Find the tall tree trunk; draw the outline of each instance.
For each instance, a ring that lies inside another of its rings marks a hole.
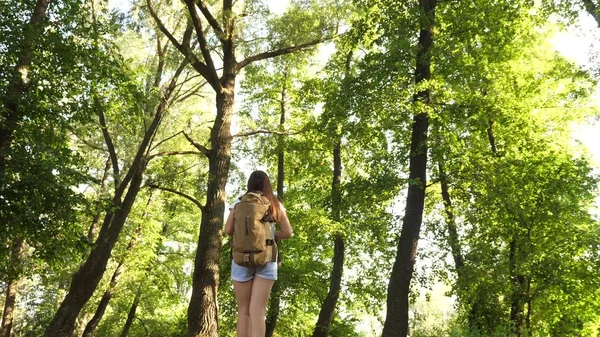
[[[16,303],[16,298],[18,291],[19,279],[18,275],[20,274],[19,270],[23,257],[23,252],[24,244],[22,239],[17,239],[13,244],[10,255],[10,262],[12,271],[12,275],[8,275],[5,294],[6,294],[5,298],[4,309],[2,315],[2,319],[0,327],[0,337],[10,337],[14,318],[14,311]]]
[[[334,246],[333,265],[331,275],[329,290],[327,295],[322,305],[315,328],[313,332],[313,337],[327,337],[329,329],[333,320],[335,310],[341,289],[341,283],[343,274],[344,256],[344,239],[340,233],[334,234]],[[342,170],[341,159],[341,142],[339,138],[334,146],[333,153],[334,164],[333,173],[331,198],[332,202],[332,219],[339,223],[341,219],[341,191],[340,187]]]
[[[427,113],[419,113],[413,119],[409,167],[409,184],[404,218],[396,256],[387,290],[387,312],[382,337],[407,336],[408,332],[409,308],[409,291],[416,257],[417,247],[423,214],[425,195],[428,144],[427,146],[429,118]],[[433,30],[437,0],[419,0],[419,7],[423,16],[420,20],[420,32],[416,60],[415,82],[418,84],[431,78],[431,49],[433,42]],[[425,89],[415,94],[414,101],[418,104],[430,104],[430,89]]]
[[[219,337],[217,296],[219,281],[219,270],[221,235],[225,205],[225,186],[229,175],[231,142],[230,124],[233,111],[235,79],[235,75],[230,75],[227,79],[222,81],[223,91],[216,94],[217,108],[217,114],[211,133],[211,148],[209,154],[209,175],[206,202],[202,209],[202,217],[194,268],[192,294],[188,308],[188,337]]]
[[[10,337],[12,327],[13,323],[13,318],[17,292],[18,283],[18,279],[10,279],[7,284],[5,301],[3,314],[2,317],[2,324],[0,328],[0,337]]]
[[[275,282],[272,288],[266,320],[266,324],[265,337],[272,337],[275,329],[280,311],[281,289],[279,282]],[[277,196],[282,202],[284,201],[285,159],[284,135],[278,135],[277,141],[278,143],[277,149],[278,153],[277,178]],[[284,73],[283,84],[281,92],[280,105],[280,116],[279,131],[283,132],[286,120],[287,90],[288,69],[286,68]],[[278,250],[278,260],[281,259],[281,249]],[[280,249],[281,247],[281,240],[277,244]]]
[[[95,314],[85,327],[82,337],[92,337],[96,328],[103,316],[112,298],[116,291],[116,287],[123,271],[124,271],[125,257],[123,257],[116,268],[112,276],[108,287],[104,293],[97,307]],[[135,246],[137,241],[141,235],[141,225],[138,225],[136,232],[129,242],[127,249],[129,255]],[[147,204],[148,207],[150,201],[150,197]]]
[[[27,73],[32,61],[32,52],[37,47],[38,35],[42,33],[37,31],[37,27],[41,24],[46,16],[46,14],[50,0],[38,0],[35,6],[31,17],[28,24],[25,28],[16,65],[10,75],[9,80],[7,93],[3,100],[4,109],[2,109],[0,117],[0,172],[4,172],[5,162],[5,150],[10,146],[14,133],[16,127],[20,117],[20,103],[26,90],[25,84]]]
[[[58,310],[45,332],[45,337],[70,337],[74,329],[76,319],[82,309],[94,292],[104,273],[108,260],[128,216],[142,184],[143,176],[147,166],[148,149],[161,121],[177,82],[178,77],[187,63],[182,63],[167,86],[163,91],[163,96],[157,107],[153,121],[148,127],[134,159],[125,177],[119,185],[112,202],[113,210],[107,213],[97,239],[95,246],[84,263],[73,277],[69,291],[62,302]],[[120,201],[124,193],[124,199]]]
[[[133,323],[138,305],[141,297],[141,286],[137,291],[133,302],[128,313],[127,319],[125,324],[120,334],[120,337],[126,337]]]

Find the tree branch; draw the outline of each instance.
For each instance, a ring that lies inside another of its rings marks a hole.
[[[206,155],[207,157],[210,153],[210,152],[207,148],[202,145],[198,143],[194,140],[184,131],[182,131],[182,132],[188,141],[202,153]]]
[[[205,1],[200,0],[196,4],[210,25],[214,30],[217,36],[221,42],[224,42],[224,34],[223,30],[216,19],[215,18],[210,12],[206,5]]]
[[[160,103],[157,110],[156,114],[160,113],[161,117],[158,121],[160,123],[162,120],[162,116],[169,108],[173,102],[172,96],[175,91],[179,77],[189,63],[187,59],[183,59],[176,70],[167,86],[167,82],[161,89],[163,95]],[[152,147],[151,145],[154,140],[156,133],[154,133],[150,139],[150,142],[147,148],[146,155],[147,157],[151,151]]]
[[[328,38],[322,38],[318,39],[305,43],[294,46],[287,47],[272,51],[262,53],[252,56],[246,58],[238,63],[238,70],[248,65],[253,62],[274,57],[292,53],[296,52],[329,40],[333,39],[333,37]]]
[[[149,156],[148,159],[149,160],[150,160],[156,157],[168,156],[179,155],[184,155],[191,154],[198,155],[202,155],[203,153],[195,151],[168,151],[166,152],[160,152]]]
[[[187,29],[184,35],[184,44],[180,44],[174,36],[168,30],[158,16],[153,8],[150,0],[146,0],[147,6],[150,14],[156,23],[159,29],[171,42],[190,63],[209,83],[215,90],[219,90],[220,86],[214,67],[212,69],[197,58],[195,54],[190,51],[189,44],[191,36],[191,30]]]
[[[201,209],[204,207],[198,200],[191,196],[187,194],[177,190],[171,188],[165,187],[160,186],[155,184],[149,184],[148,187],[165,191],[178,195],[190,201],[195,204],[195,205]]]
[[[119,178],[120,174],[119,169],[118,160],[114,144],[110,135],[107,128],[106,123],[105,117],[97,97],[94,97],[94,101],[97,109],[98,109],[98,115],[102,133],[106,143],[113,168],[113,172],[114,178],[115,188],[119,187]]]
[[[211,83],[217,92],[221,92],[221,86],[210,52],[204,31],[203,32],[201,19],[196,9],[195,0],[184,0],[188,8],[197,37],[207,70],[207,73],[205,77],[208,82]]]
[[[98,145],[94,144],[89,141],[84,139],[82,136],[78,135],[75,129],[71,126],[67,126],[68,130],[72,133],[71,134],[85,145],[92,149],[102,152],[106,152],[106,149]]]
[[[181,131],[173,135],[162,140],[152,147],[150,150],[153,150],[163,143],[175,137],[184,131]]]
[[[305,129],[297,131],[279,131],[265,130],[259,129],[261,130],[257,130],[239,133],[231,136],[233,137],[231,138],[239,137],[243,137],[255,135],[260,134],[264,134],[285,135],[294,135],[302,133],[307,131],[307,129]]]

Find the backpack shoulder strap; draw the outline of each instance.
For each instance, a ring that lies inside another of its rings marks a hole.
[[[243,196],[241,197],[240,198],[241,201],[244,196],[248,196],[249,196],[253,197],[259,201],[260,203],[261,204],[266,205],[270,205],[270,201],[264,196],[262,192],[258,191],[251,191],[249,192],[248,192]]]

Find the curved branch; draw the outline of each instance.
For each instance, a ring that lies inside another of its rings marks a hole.
[[[167,156],[182,155],[192,154],[197,155],[201,155],[204,153],[193,151],[169,151],[165,152],[160,152],[149,156],[148,159],[149,160],[150,160],[157,157]]]
[[[175,137],[184,131],[181,131],[176,133],[175,134],[164,139],[159,142],[150,149],[151,150],[153,150],[163,143]]]
[[[332,39],[337,36],[327,38],[322,38],[311,41],[301,44],[294,46],[287,47],[279,49],[273,51],[265,52],[252,56],[248,57],[237,64],[239,70],[253,62],[257,61],[287,54],[293,53],[297,51],[302,50],[307,48]]]
[[[196,4],[212,28],[214,29],[217,36],[221,42],[224,42],[224,33],[218,22],[212,14],[211,14],[204,1],[198,1]]]
[[[221,85],[216,72],[216,68],[212,59],[206,38],[205,33],[202,27],[202,22],[200,17],[196,9],[195,0],[186,0],[185,2],[188,8],[197,37],[204,60],[205,63],[203,63],[206,67],[206,76],[202,73],[208,82],[211,83],[217,92],[221,92]]]
[[[198,143],[194,140],[184,131],[182,131],[182,132],[188,141],[202,153],[208,156],[210,152],[207,148],[202,145]]]
[[[201,209],[205,208],[204,207],[197,199],[185,193],[171,188],[165,187],[160,186],[155,184],[149,184],[148,187],[165,191],[175,194],[184,198],[190,201],[195,204],[195,205]]]
[[[113,168],[113,171],[115,187],[119,187],[119,177],[120,175],[117,156],[113,141],[108,131],[104,114],[101,108],[97,96],[94,99],[95,104],[98,109],[98,115],[102,133],[106,143]]]
[[[189,49],[189,43],[191,31],[188,28],[184,34],[184,44],[179,43],[177,40],[165,26],[156,13],[151,3],[151,0],[146,0],[147,6],[150,14],[156,23],[159,29],[171,42],[190,63],[209,83],[216,91],[220,88],[220,84],[215,75],[216,73],[213,66],[213,70],[197,58]]]
[[[307,131],[307,129],[305,129],[298,131],[279,131],[265,130],[259,129],[261,130],[257,130],[240,133],[233,135],[232,134],[232,138],[250,136],[260,134],[265,134],[284,135],[294,135],[302,133]]]

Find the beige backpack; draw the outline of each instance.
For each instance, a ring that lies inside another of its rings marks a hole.
[[[267,263],[276,261],[276,245],[271,228],[269,212],[270,202],[261,192],[249,192],[240,198],[240,202],[236,204],[233,210],[234,214],[234,230],[232,244],[233,259],[237,265],[247,267],[260,267]]]

